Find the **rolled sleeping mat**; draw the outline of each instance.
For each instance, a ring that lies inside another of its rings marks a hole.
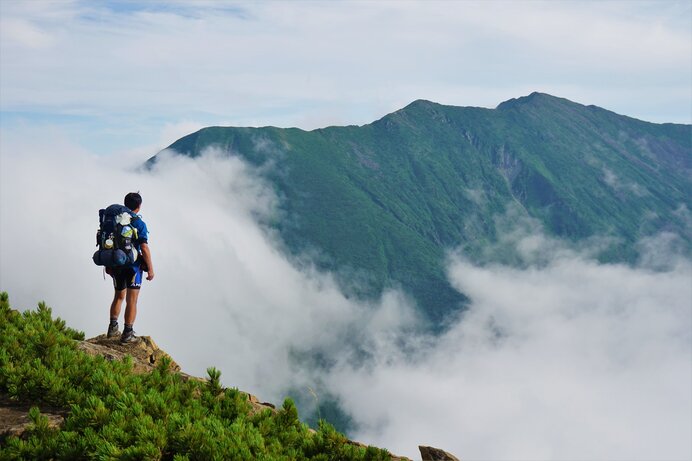
[[[128,258],[128,256],[122,249],[102,249],[95,252],[92,259],[96,265],[110,267],[121,266],[133,262],[132,257]]]

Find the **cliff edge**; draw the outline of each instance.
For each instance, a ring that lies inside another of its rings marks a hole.
[[[0,387],[0,444],[22,459],[30,459],[43,449],[41,439],[46,442],[60,431],[76,429],[73,419],[88,416],[96,424],[106,424],[109,420],[108,414],[119,411],[107,405],[95,395],[76,405],[72,399],[63,399],[62,392],[69,392],[45,366],[56,366],[58,370],[64,370],[64,360],[77,364],[91,363],[96,365],[93,372],[81,375],[71,385],[77,393],[81,383],[97,382],[111,387],[118,386],[118,375],[103,376],[103,367],[96,362],[84,362],[82,354],[102,358],[123,370],[130,370],[133,375],[147,375],[146,380],[172,376],[167,382],[203,383],[202,387],[192,386],[187,398],[214,405],[215,400],[230,409],[234,401],[241,402],[246,400],[250,417],[264,419],[269,418],[288,423],[289,438],[292,424],[300,425],[295,407],[289,398],[279,410],[273,403],[260,401],[255,395],[234,389],[223,390],[218,383],[219,372],[212,368],[208,378],[196,377],[182,372],[180,366],[148,336],[142,336],[138,343],[121,345],[118,338],[107,338],[105,334],[84,340],[83,334],[67,328],[61,319],[51,320],[49,307],[39,306],[38,313],[21,313],[0,305],[2,313],[9,321],[5,323],[10,355],[24,356],[15,366],[10,361],[3,365],[17,377],[6,376],[7,383]],[[383,450],[377,455],[377,449],[346,438],[321,425],[318,431],[303,426],[302,432],[321,450],[329,451],[340,443],[377,457],[371,459],[388,459],[392,461],[411,460],[406,457],[394,455]],[[420,446],[421,460],[458,460],[453,456],[436,448]],[[205,424],[206,413],[200,413],[189,423]],[[32,383],[19,375],[32,376],[40,372],[43,377]],[[31,321],[38,329],[26,328]],[[24,347],[16,340],[27,341]],[[349,453],[337,450],[331,454]],[[37,352],[40,358],[30,359]],[[38,335],[31,339],[27,333]],[[129,405],[138,405],[133,400]],[[6,294],[0,301],[6,301]]]

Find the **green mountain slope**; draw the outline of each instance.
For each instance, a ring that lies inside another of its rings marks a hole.
[[[278,230],[289,254],[299,257],[308,255],[322,268],[339,273],[344,290],[359,296],[375,296],[388,287],[402,288],[411,294],[434,324],[440,324],[448,313],[463,305],[464,297],[451,288],[444,274],[445,251],[462,245],[470,257],[478,257],[483,247],[498,239],[497,217],[514,205],[541,221],[550,234],[573,240],[594,236],[614,236],[618,241],[602,258],[619,261],[634,261],[637,256],[635,244],[640,238],[666,230],[680,235],[684,252],[690,252],[692,237],[689,212],[692,207],[692,127],[688,125],[654,124],[625,117],[594,106],[585,106],[545,94],[535,93],[500,104],[496,109],[446,106],[421,100],[366,126],[331,127],[308,132],[299,129],[208,127],[174,142],[169,148],[187,156],[200,156],[205,149],[213,146],[257,165],[272,165],[262,170],[281,199],[281,214],[271,225]]]

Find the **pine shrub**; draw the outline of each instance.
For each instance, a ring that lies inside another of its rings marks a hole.
[[[220,381],[221,372],[212,366],[207,371],[209,378],[204,382],[183,379],[179,374],[169,371],[170,359],[163,358],[151,373],[135,375],[130,357],[122,361],[109,361],[99,356],[93,357],[77,350],[77,341],[84,340],[84,333],[69,328],[60,318],[53,319],[51,309],[42,301],[35,311],[16,312],[10,308],[8,294],[3,292],[0,296],[0,393],[14,402],[33,405],[29,413],[31,423],[24,437],[8,436],[0,445],[0,460],[170,460],[174,461],[215,460],[389,460],[387,451],[372,447],[362,448],[351,444],[329,424],[322,422],[314,435],[300,419],[294,402],[288,398],[277,412],[266,410],[253,412],[246,394],[232,388],[223,388]],[[65,409],[68,415],[61,428],[51,428],[46,417],[39,412],[40,405]]]

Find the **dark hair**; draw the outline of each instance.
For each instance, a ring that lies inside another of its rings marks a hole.
[[[137,192],[130,192],[125,196],[124,201],[124,205],[134,211],[135,210],[140,207],[141,203],[142,203],[142,199],[141,195]]]

